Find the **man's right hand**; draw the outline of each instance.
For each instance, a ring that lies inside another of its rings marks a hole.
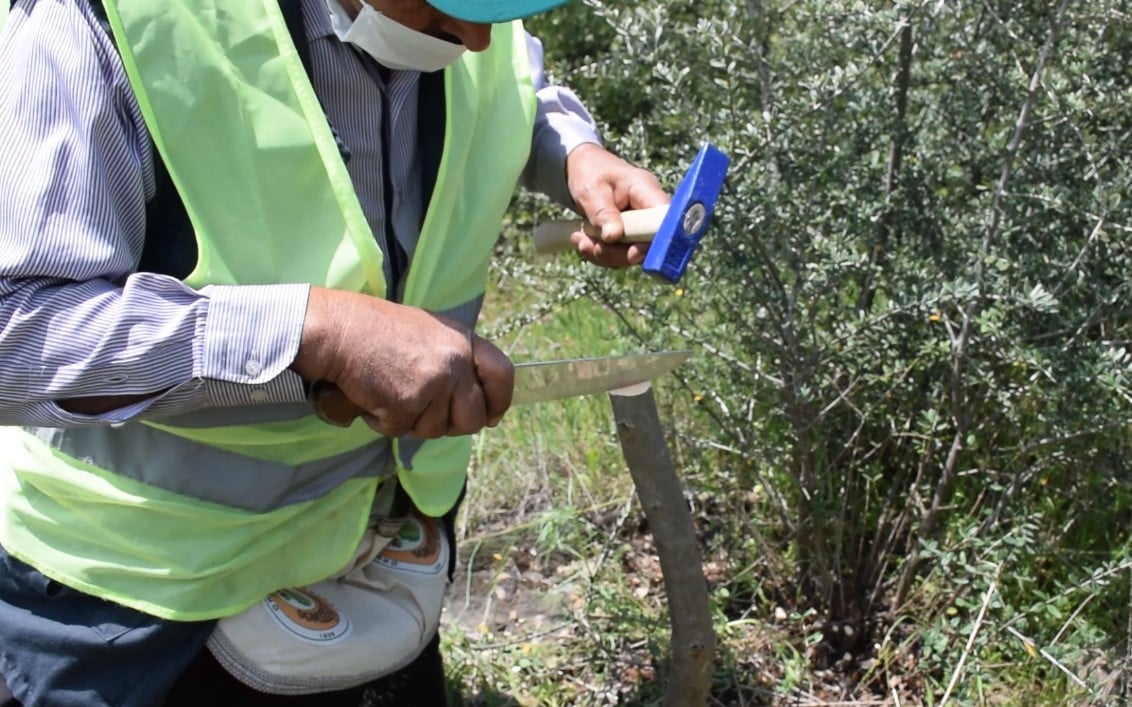
[[[370,427],[388,437],[410,434],[423,439],[475,433],[485,426],[496,426],[511,403],[515,369],[505,354],[463,325],[416,308],[357,293],[311,287],[299,351],[291,368],[308,381],[325,380],[336,384],[347,397],[364,411],[362,416]]]

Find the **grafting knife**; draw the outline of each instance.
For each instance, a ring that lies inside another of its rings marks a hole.
[[[621,355],[516,364],[512,406],[556,400],[610,391],[647,382],[676,368],[691,355],[691,351],[668,351],[662,352]],[[312,386],[310,395],[311,403],[317,415],[326,423],[347,427],[362,410],[355,405],[332,383],[321,381]]]

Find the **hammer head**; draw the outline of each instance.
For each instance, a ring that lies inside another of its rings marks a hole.
[[[712,145],[704,144],[676,190],[660,227],[652,241],[642,266],[643,270],[653,276],[670,283],[678,283],[708,226],[730,162],[729,157]]]

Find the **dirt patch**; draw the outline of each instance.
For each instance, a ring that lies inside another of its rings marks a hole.
[[[444,622],[457,626],[467,633],[545,633],[559,627],[564,635],[569,634],[573,614],[583,603],[583,591],[580,586],[545,566],[542,559],[530,555],[526,550],[516,550],[506,557],[494,552],[491,557],[491,564],[484,566],[462,567],[457,570],[449,594]]]

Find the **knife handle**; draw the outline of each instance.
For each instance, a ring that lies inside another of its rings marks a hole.
[[[572,249],[571,235],[580,230],[594,238],[600,238],[600,232],[590,223],[578,219],[549,220],[536,226],[533,237],[536,254],[545,255],[566,251]],[[651,242],[668,211],[668,204],[645,209],[625,211],[621,213],[626,235],[620,241],[627,243]]]
[[[320,380],[311,384],[308,396],[311,405],[315,413],[323,422],[340,427],[349,427],[355,418],[364,412],[364,409],[353,403],[335,384],[328,381]]]

